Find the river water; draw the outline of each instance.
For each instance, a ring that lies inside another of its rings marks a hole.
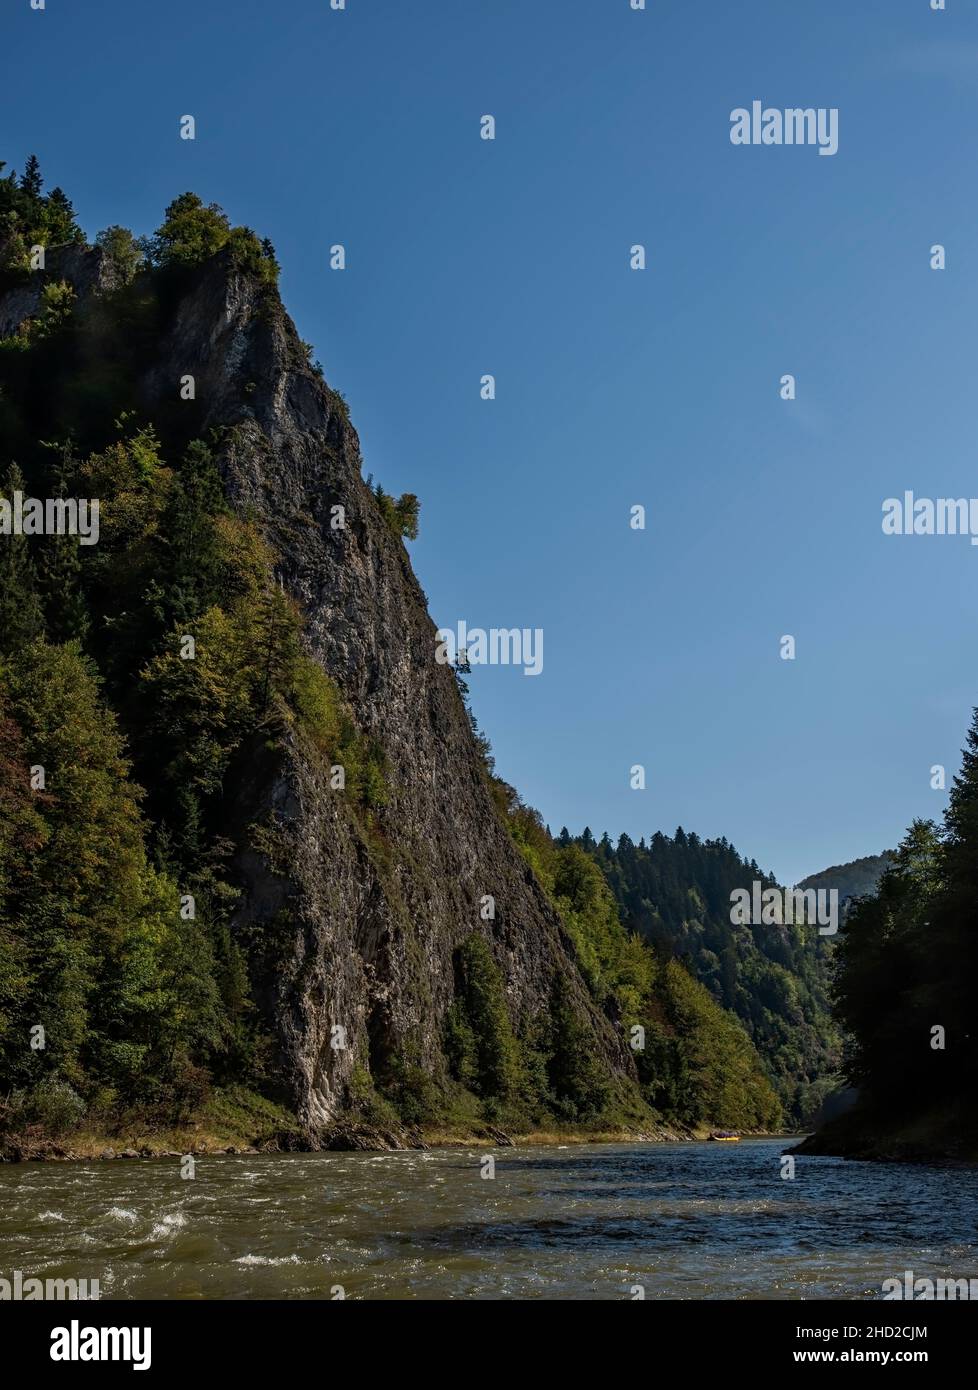
[[[495,1150],[495,1177],[483,1178],[485,1149],[471,1148],[422,1153],[225,1156],[198,1159],[193,1180],[181,1180],[179,1160],[0,1165],[0,1276],[99,1279],[102,1298],[332,1298],[487,1299],[629,1299],[640,1285],[647,1298],[880,1298],[882,1281],[910,1270],[918,1277],[978,1277],[978,1171],[798,1158],[794,1179],[781,1178],[782,1140],[745,1140],[738,1144],[599,1145]]]

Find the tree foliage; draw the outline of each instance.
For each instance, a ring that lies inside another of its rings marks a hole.
[[[64,244],[84,242],[84,234],[78,226],[71,202],[60,188],[53,188],[48,196],[43,194],[43,180],[38,159],[31,154],[20,179],[14,170],[0,180],[0,274],[23,276],[30,271],[30,251],[33,246],[41,246],[48,250]],[[0,160],[0,175],[7,165]]]
[[[554,841],[536,812],[526,806],[511,787],[493,777],[493,795],[511,833],[561,917],[596,1005],[604,1014],[618,1018],[625,1037],[643,1039],[633,1053],[645,1100],[665,1117],[690,1125],[705,1124],[769,1130],[782,1123],[782,1109],[771,1080],[742,1024],[676,961],[626,925],[595,853],[597,847],[589,831],[576,841],[566,833]],[[607,1080],[595,1066],[590,1024],[574,1005],[565,980],[554,981],[546,1049],[550,1088],[562,1117],[593,1118],[611,1101]]]
[[[835,1004],[847,1033],[846,1075],[860,1089],[862,1109],[883,1117],[888,1128],[916,1116],[960,1106],[967,1124],[974,1130],[973,1101],[978,1073],[978,1041],[974,1027],[978,966],[978,714],[976,710],[942,824],[917,820],[910,826],[874,896],[862,899],[848,920],[838,952]]]

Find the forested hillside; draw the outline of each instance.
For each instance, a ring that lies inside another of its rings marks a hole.
[[[804,878],[798,886],[804,889],[833,889],[837,891],[841,902],[876,893],[882,875],[893,865],[894,857],[892,853],[885,853],[880,855],[868,856],[823,870]]]
[[[657,950],[621,923],[615,900],[597,864],[580,844],[552,840],[536,812],[525,806],[511,787],[493,778],[494,795],[519,847],[560,912],[592,994],[606,1011],[619,1013],[628,1026],[641,1025],[644,1046],[635,1059],[645,1095],[654,1107],[692,1123],[705,1095],[709,1114],[739,1114],[748,1128],[774,1128],[781,1120],[781,1106],[762,1071],[743,1026],[694,979],[685,965]]]
[[[9,520],[20,497],[98,500],[98,541],[5,529],[0,546],[0,1136],[11,1155],[30,1153],[50,1137],[151,1133],[190,1124],[271,1144],[403,1144],[424,1136],[573,1128],[664,1136],[698,1126],[777,1127],[782,1112],[747,1033],[686,970],[625,930],[594,860],[580,847],[553,844],[533,814],[493,777],[486,746],[472,726],[455,673],[435,661],[435,634],[403,542],[418,532],[419,501],[367,485],[349,412],[280,305],[274,248],[191,193],[175,199],[152,237],[112,226],[87,245],[64,193],[46,194],[37,163],[0,181],[0,508]]]
[[[560,844],[578,846],[598,863],[612,890],[625,926],[655,946],[659,955],[680,961],[723,1007],[732,1011],[742,1022],[770,1072],[783,1105],[794,1123],[808,1124],[832,1086],[839,1057],[840,1037],[829,1011],[828,990],[831,938],[820,936],[813,926],[732,926],[731,895],[735,889],[749,889],[755,880],[772,887],[775,879],[741,857],[726,840],[703,840],[679,827],[673,837],[658,833],[636,844],[624,834],[615,846],[606,834],[597,842],[588,829],[576,841],[562,830]]]

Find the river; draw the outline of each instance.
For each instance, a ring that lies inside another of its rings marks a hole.
[[[102,1299],[206,1298],[371,1299],[629,1299],[641,1288],[649,1299],[769,1299],[880,1298],[882,1281],[912,1270],[919,1277],[978,1276],[978,1171],[799,1158],[793,1180],[781,1177],[781,1139],[732,1143],[599,1145],[495,1150],[495,1177],[483,1178],[482,1148],[384,1154],[343,1153],[202,1157],[192,1180],[181,1179],[178,1159],[0,1165],[0,1276],[9,1280],[15,1270],[41,1278],[99,1279]]]

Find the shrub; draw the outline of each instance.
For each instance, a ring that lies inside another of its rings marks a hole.
[[[405,493],[396,499],[385,491],[378,483],[373,489],[374,494],[386,523],[395,536],[415,540],[419,532],[419,522],[420,502],[415,494]]]
[[[96,245],[102,249],[119,285],[128,285],[134,278],[144,263],[144,251],[130,230],[121,226],[113,225],[96,234]]]
[[[40,1125],[48,1136],[56,1137],[67,1134],[76,1129],[86,1115],[86,1103],[69,1084],[56,1076],[44,1079],[31,1090],[14,1092],[8,1103],[3,1125],[9,1132],[31,1125]]]

